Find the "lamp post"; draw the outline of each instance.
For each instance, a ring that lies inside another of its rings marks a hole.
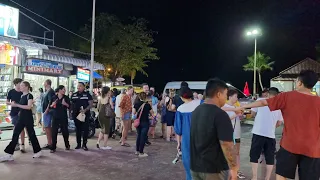
[[[93,79],[94,63],[94,44],[95,38],[94,40],[95,36],[95,12],[96,0],[93,0],[92,18],[92,29],[91,46],[91,55],[90,72],[90,93],[93,93]]]
[[[254,78],[253,82],[254,80],[253,85],[253,95],[256,95],[256,70],[257,66],[256,62],[257,64],[256,60],[257,62],[256,58],[257,44],[257,37],[261,35],[261,33],[258,29],[254,29],[250,31],[248,31],[246,35],[249,36],[254,37],[255,42],[254,53]]]

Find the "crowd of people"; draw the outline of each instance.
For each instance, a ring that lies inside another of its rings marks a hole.
[[[146,84],[142,84],[143,92],[136,94],[132,86],[120,91],[106,87],[102,88],[97,107],[100,130],[96,147],[103,150],[109,150],[113,148],[108,145],[108,139],[120,136],[120,145],[129,148],[128,135],[132,130],[133,120],[140,122],[136,126],[136,135],[135,154],[141,158],[149,156],[144,151],[145,146],[151,145],[149,137],[155,138],[155,128],[159,120],[162,125],[162,138],[168,141],[176,141],[178,153],[182,153],[182,158],[187,180],[213,180],[244,179],[245,175],[240,170],[241,121],[244,116],[244,109],[251,109],[251,113],[255,117],[251,147],[249,155],[252,168],[252,180],[258,180],[258,166],[263,156],[266,164],[265,180],[270,180],[276,156],[276,168],[277,180],[282,180],[288,178],[294,179],[297,166],[299,170],[299,176],[301,180],[320,180],[320,98],[311,93],[311,90],[318,80],[318,75],[310,70],[300,72],[296,85],[296,91],[280,93],[277,88],[272,87],[263,91],[261,97],[252,103],[238,106],[238,91],[229,88],[225,82],[218,79],[212,79],[208,81],[203,95],[192,91],[186,82],[182,82],[179,92],[169,90],[159,98],[155,94],[155,88]],[[65,95],[65,86],[60,86],[54,91],[51,87],[51,80],[44,81],[45,92],[41,97],[41,108],[40,113],[48,144],[43,147],[49,149],[53,154],[56,150],[58,128],[61,128],[66,150],[70,149],[68,126],[69,111],[76,127],[76,149],[88,150],[87,144],[90,110],[93,106],[92,96],[86,91],[83,83],[78,83],[78,91],[69,96]],[[5,149],[6,155],[0,158],[0,161],[11,161],[21,135],[21,142],[19,149],[24,152],[25,128],[34,150],[34,159],[42,155],[40,146],[35,134],[32,107],[34,102],[29,83],[20,79],[15,79],[13,82],[16,87],[9,92],[7,104],[12,106],[10,114],[14,127],[12,140]],[[284,122],[284,129],[280,149],[276,151],[275,129],[279,126]],[[40,126],[39,119],[35,125]]]

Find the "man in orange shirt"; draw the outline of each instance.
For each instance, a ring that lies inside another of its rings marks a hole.
[[[124,94],[120,103],[120,105],[119,105],[122,118],[123,126],[122,137],[121,142],[121,146],[130,147],[130,145],[129,144],[125,142],[131,125],[131,121],[132,103],[131,98],[133,94],[133,87],[131,86],[129,86],[127,90],[126,94]]]
[[[295,179],[296,167],[299,166],[299,180],[319,180],[320,176],[320,98],[312,93],[312,89],[319,79],[318,75],[313,70],[306,70],[300,72],[296,82],[296,91],[286,92],[280,94],[272,98],[260,100],[248,105],[245,105],[241,108],[250,108],[268,106],[271,111],[278,110],[282,111],[284,122],[283,136],[280,143],[281,147],[277,154],[276,171],[277,176],[276,177],[277,180],[285,180],[286,178]]]

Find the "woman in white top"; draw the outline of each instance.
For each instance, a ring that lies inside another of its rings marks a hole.
[[[240,141],[241,135],[241,130],[240,121],[240,117],[244,115],[242,113],[238,113],[234,111],[226,111],[230,118],[234,129],[234,135],[235,151],[237,158],[237,169],[241,168],[240,167],[240,145],[241,139]],[[228,101],[222,109],[228,109],[237,108],[233,105],[238,101],[238,93],[237,91],[233,89],[229,89],[228,92]],[[244,179],[245,177],[239,170],[237,175],[239,179]]]

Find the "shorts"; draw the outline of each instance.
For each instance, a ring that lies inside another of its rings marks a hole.
[[[42,117],[42,121],[45,128],[50,128],[51,127],[52,119],[52,115],[48,113],[47,114],[43,113]]]
[[[291,153],[284,149],[284,148],[280,147],[279,151],[277,152],[276,159],[276,174],[277,174],[286,178],[295,179],[296,169],[298,165],[298,169],[299,179],[302,180],[319,180],[320,176],[320,158],[311,158],[303,155],[295,154]]]
[[[15,127],[19,119],[19,116],[17,115],[13,116],[11,116],[11,122]]]
[[[267,165],[274,165],[274,159],[276,147],[276,141],[275,139],[253,134],[250,152],[250,162],[254,163],[258,163],[258,161],[260,157],[261,154],[264,153],[265,159]]]
[[[229,178],[229,172],[227,169],[226,171],[222,171],[219,173],[209,173],[195,172],[191,171],[192,179],[193,180],[228,180]]]
[[[131,119],[131,112],[127,112],[129,113],[125,113],[122,119],[124,121],[132,120]]]

